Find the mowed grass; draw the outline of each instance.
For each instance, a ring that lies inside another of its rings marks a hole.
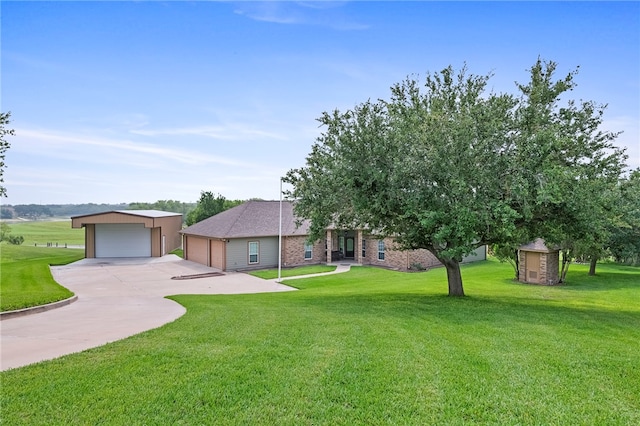
[[[330,272],[335,271],[336,267],[335,265],[311,265],[307,266],[303,266],[291,268],[281,268],[281,277],[288,277]],[[250,275],[265,279],[271,279],[278,278],[278,271],[277,267],[272,269],[266,269],[248,272]]]
[[[56,283],[50,272],[49,265],[56,264],[65,264],[84,258],[84,251],[77,249],[62,249],[28,246],[24,245],[16,246],[2,242],[0,246],[0,311],[7,311],[45,304],[65,299],[72,296],[72,292]]]
[[[71,229],[71,220],[66,221],[33,221],[14,223],[9,224],[11,231],[11,235],[22,235],[25,239],[23,245],[28,246],[34,246],[35,243],[39,246],[44,246],[48,243],[58,244],[62,248],[65,244],[74,245],[84,245],[85,242],[84,237],[85,233],[83,228]]]
[[[542,287],[512,283],[510,267],[490,261],[463,266],[466,298],[447,298],[444,269],[420,273],[402,273],[367,267],[352,268],[351,272],[294,281],[300,291],[268,294],[211,296],[182,295],[171,298],[187,307],[187,313],[173,323],[109,345],[0,374],[2,415],[4,424],[67,424],[382,425],[625,425],[640,424],[640,269],[602,264],[596,277],[588,277],[584,266],[572,265],[567,286]]]

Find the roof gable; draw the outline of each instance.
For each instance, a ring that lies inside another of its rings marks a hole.
[[[182,230],[183,234],[223,239],[234,238],[244,238],[274,236],[279,236],[280,201],[270,201],[252,200],[215,215]],[[309,222],[305,220],[297,229],[292,202],[288,201],[282,201],[282,235],[286,236],[301,235],[308,235]]]

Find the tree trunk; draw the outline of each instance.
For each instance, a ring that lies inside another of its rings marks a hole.
[[[459,262],[456,260],[442,260],[447,272],[448,284],[449,296],[461,297],[464,296],[463,286]]]
[[[592,276],[595,275],[596,272],[597,256],[592,256],[590,260],[590,266],[588,275]]]
[[[515,281],[519,281],[519,251],[520,250],[516,249],[514,259],[515,257]]]

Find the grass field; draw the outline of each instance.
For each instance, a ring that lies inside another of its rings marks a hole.
[[[331,272],[335,270],[337,266],[329,265],[308,265],[310,266],[305,266],[290,268],[285,268],[281,269],[281,277],[287,277],[313,274]],[[266,269],[248,272],[252,275],[264,279],[271,279],[278,278],[278,271],[277,267],[272,269]]]
[[[65,264],[84,258],[84,250],[72,249],[37,247],[26,245],[15,246],[2,242],[0,246],[0,311],[7,311],[40,305],[65,299],[74,294],[56,283],[51,276],[49,265],[54,264]]]
[[[352,272],[294,281],[300,291],[268,294],[212,296],[187,295],[171,297],[187,307],[187,314],[170,324],[102,347],[50,361],[0,373],[3,390],[0,396],[3,423],[15,425],[85,424],[364,425],[460,425],[483,424],[510,425],[640,425],[640,269],[602,264],[596,277],[588,277],[584,266],[572,265],[566,287],[541,287],[513,283],[511,267],[491,261],[463,266],[466,298],[447,298],[444,269],[409,274],[367,267],[352,268]]]
[[[11,231],[11,235],[22,235],[25,239],[23,246],[31,246],[35,244],[39,246],[44,246],[48,243],[58,244],[58,246],[64,246],[65,244],[76,245],[84,245],[84,229],[75,229],[71,228],[71,221],[29,221],[10,224]]]

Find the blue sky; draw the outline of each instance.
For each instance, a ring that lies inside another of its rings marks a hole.
[[[320,130],[316,121],[323,111],[350,108],[368,99],[388,98],[390,86],[408,76],[438,71],[451,64],[458,70],[466,62],[470,71],[477,74],[495,73],[489,84],[494,91],[515,92],[515,81],[527,82],[527,69],[540,57],[558,62],[559,77],[580,66],[574,97],[608,104],[604,125],[607,130],[624,131],[617,143],[628,148],[629,166],[640,167],[640,2],[401,2],[1,2],[1,111],[11,111],[16,135],[6,156],[5,185],[9,194],[4,204],[43,203],[112,203],[169,199],[195,202],[203,189],[234,199],[278,199],[279,177],[302,164]]]

